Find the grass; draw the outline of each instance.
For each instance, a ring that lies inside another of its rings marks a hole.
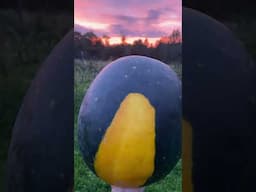
[[[75,115],[74,113],[75,124],[74,141],[75,139],[74,150],[74,168],[75,176],[74,180],[75,184],[75,192],[106,192],[111,191],[110,186],[100,179],[93,174],[88,168],[84,162],[82,157],[78,148],[77,139],[77,117],[82,100],[91,82],[102,68],[112,61],[89,61],[83,62],[80,60],[75,60],[75,80],[74,87]],[[177,164],[175,168],[165,178],[158,182],[146,187],[145,190],[147,192],[165,192],[169,191],[176,192],[181,192],[181,159]],[[173,63],[169,65],[181,76],[181,65]]]

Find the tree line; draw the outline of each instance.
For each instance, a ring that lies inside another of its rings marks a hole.
[[[135,40],[131,45],[126,42],[126,36],[121,36],[120,38],[121,44],[110,45],[109,41],[110,37],[106,35],[99,37],[92,32],[88,32],[84,34],[75,31],[74,38],[75,58],[81,59],[100,60],[112,60],[123,56],[132,55],[142,55],[147,56],[158,59],[164,62],[169,63],[175,61],[181,62],[181,42],[182,44],[181,34],[179,30],[174,30],[170,35],[166,37],[162,37],[157,41],[153,44],[149,43],[148,38]]]

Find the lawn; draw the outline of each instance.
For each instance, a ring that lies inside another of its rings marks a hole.
[[[75,192],[104,192],[111,191],[110,186],[94,175],[88,168],[84,162],[78,148],[77,139],[77,132],[76,134],[77,126],[77,117],[79,110],[80,105],[88,87],[99,71],[107,64],[112,61],[89,61],[83,62],[80,60],[75,60],[75,65],[74,63],[75,69],[75,81],[74,87],[75,91],[74,94],[75,108],[74,112],[75,112],[74,116],[75,120],[75,131],[74,136],[75,140],[74,151],[74,167],[75,179],[74,177],[75,183]],[[176,192],[181,192],[182,187],[181,182],[181,159],[172,171],[164,179],[157,183],[155,183],[145,188],[145,192],[165,192],[169,191]],[[172,67],[179,75],[181,78],[181,65],[177,64],[171,64]]]

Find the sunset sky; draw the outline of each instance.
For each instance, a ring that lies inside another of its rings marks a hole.
[[[98,36],[108,35],[110,37],[110,44],[119,43],[121,42],[120,35],[125,35],[128,43],[132,43],[135,40],[140,38],[143,40],[146,36],[151,44],[153,43],[161,37],[170,35],[173,29],[179,29],[181,32],[181,0],[92,0],[74,0],[75,6],[75,30],[84,33],[89,31],[93,31]]]

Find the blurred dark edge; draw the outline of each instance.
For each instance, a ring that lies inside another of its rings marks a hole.
[[[245,1],[241,0],[237,1],[227,0],[224,1],[220,0],[213,1],[195,0],[183,0],[182,3],[184,7],[192,8],[196,10],[206,14],[222,23],[232,31],[245,47],[247,51],[255,64],[256,58],[256,18],[256,13],[255,9],[256,5],[256,1],[251,0]],[[255,177],[256,168],[254,164],[256,157],[255,152],[256,146],[256,142],[254,141],[248,146],[249,158],[251,159],[247,159],[248,166],[249,168],[243,174],[251,177],[242,179],[247,180],[248,185],[245,191],[255,191],[252,178]],[[255,75],[252,80],[252,86],[254,86],[251,94],[253,94],[253,101],[251,102],[255,105],[251,106],[249,118],[252,120],[255,116],[256,109],[255,111],[256,74],[255,70],[250,73]],[[227,170],[219,170],[220,176],[223,172],[227,175],[226,182],[229,184],[235,181],[227,176],[233,174],[231,172],[227,173],[225,171]],[[250,127],[252,131],[251,137],[255,138],[256,134],[255,127],[255,120],[250,122]],[[239,171],[231,177],[235,177],[240,178],[241,176]],[[217,177],[215,183],[214,189],[219,185]],[[188,64],[183,63],[183,73],[185,69]],[[234,186],[242,185],[242,181],[234,184]],[[219,191],[229,191],[222,188],[219,188]],[[238,152],[237,159],[242,158]],[[185,43],[186,41],[186,37],[182,36]],[[183,52],[186,47],[184,45],[183,43]],[[239,168],[237,170],[233,170],[235,173]],[[200,191],[193,191],[196,192],[202,192]],[[223,186],[223,184],[220,185]],[[211,188],[211,186],[208,187]]]
[[[229,20],[236,20],[238,16],[239,17],[246,18],[251,17],[255,18],[256,14],[255,10],[256,2],[253,0],[245,0],[247,1],[240,0],[236,1],[230,0],[217,0],[213,1],[197,0],[182,0],[182,2],[183,6],[195,9],[196,10],[203,12],[208,15],[218,20],[228,19]]]
[[[45,10],[49,12],[53,12],[58,11],[63,12],[63,11],[68,13],[71,14],[73,13],[74,1],[68,0],[43,0],[39,1],[29,0],[12,0],[14,1],[6,0],[2,0],[1,3],[1,9],[17,9],[21,8],[22,10],[29,11],[37,12],[38,11]]]
[[[243,1],[243,0],[234,1],[230,0],[217,0],[213,1],[195,0],[183,0],[182,3],[184,7],[192,8],[196,10],[206,14],[221,22],[229,28],[242,42],[246,46],[247,50],[254,59],[255,62],[256,58],[256,40],[255,36],[256,32],[256,22],[255,24],[256,17],[256,13],[255,9],[256,5],[256,1],[252,0]]]
[[[4,178],[6,170],[6,163],[9,145],[15,120],[24,97],[31,83],[40,67],[48,55],[59,41],[73,28],[73,20],[74,0],[44,0],[40,1],[24,0],[16,0],[12,1],[6,0],[1,1],[0,14],[0,38],[1,42],[0,63],[0,191],[3,191]],[[73,113],[71,114],[70,118],[73,118]],[[69,138],[73,140],[72,134]]]

